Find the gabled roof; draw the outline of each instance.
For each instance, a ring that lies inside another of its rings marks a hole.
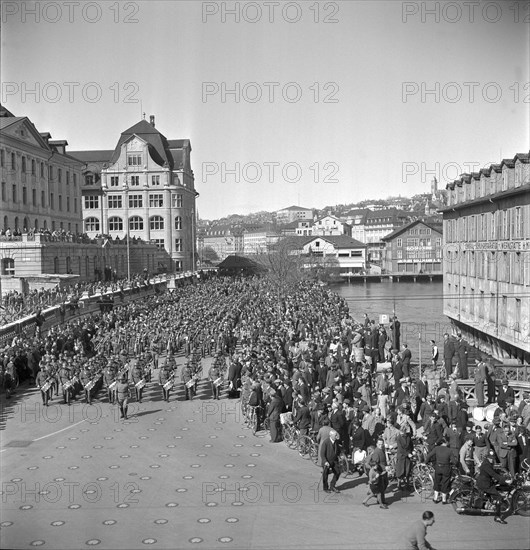
[[[439,233],[442,233],[442,223],[434,223],[426,221],[419,219],[421,220],[416,220],[408,224],[402,226],[396,229],[389,234],[381,238],[382,241],[386,241],[391,240],[401,234],[407,231],[416,225],[421,224],[426,226]]]
[[[357,240],[345,235],[327,236],[329,235],[312,235],[314,236],[299,237],[300,241],[299,242],[301,248],[309,243],[318,239],[326,241],[333,245],[336,248],[366,248],[367,245]]]
[[[292,206],[278,210],[277,212],[289,210],[290,211],[301,211],[299,210],[308,211],[313,211],[313,209],[309,208],[302,207],[296,206],[292,205],[294,206]]]
[[[5,130],[10,127],[19,124],[24,124],[29,130],[33,137],[40,147],[49,151],[53,150],[52,148],[38,131],[34,125],[28,117],[2,116],[0,119],[0,130]]]
[[[69,154],[79,160],[86,163],[101,162],[108,162],[112,155],[114,151],[112,150],[95,150],[91,151],[70,151]]]
[[[142,120],[137,123],[122,133],[110,161],[111,165],[117,161],[121,153],[121,149],[123,144],[131,139],[135,136],[145,141],[148,145],[149,154],[154,161],[161,166],[167,163],[172,170],[173,168],[173,160],[167,140],[153,125],[145,120]]]
[[[326,218],[331,218],[339,222],[343,225],[349,226],[351,225],[343,221],[339,218],[333,215],[329,214],[325,214],[319,218],[314,222],[315,224],[322,220]]]

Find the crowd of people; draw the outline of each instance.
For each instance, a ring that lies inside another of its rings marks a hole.
[[[229,397],[240,397],[256,409],[260,425],[267,421],[273,444],[282,440],[281,418],[288,412],[301,435],[313,433],[319,438],[324,491],[339,491],[338,451],[351,455],[363,454],[370,491],[382,508],[386,509],[385,492],[388,486],[389,456],[394,455],[397,490],[410,484],[413,438],[421,433],[435,469],[435,502],[447,502],[452,465],[467,473],[487,469],[485,465],[491,459],[515,474],[529,456],[530,395],[526,395],[516,408],[507,380],[496,398],[497,406],[492,424],[485,429],[471,421],[466,402],[453,374],[432,388],[426,375],[413,368],[407,342],[399,342],[399,322],[395,316],[388,328],[366,317],[361,324],[353,319],[344,300],[324,286],[306,280],[280,286],[267,278],[234,279],[210,277],[176,292],[154,295],[84,319],[74,318],[34,338],[18,336],[0,351],[0,365],[10,373],[20,365],[29,370],[41,391],[44,406],[60,393],[66,405],[83,391],[89,404],[102,386],[109,401],[118,403],[122,417],[127,419],[127,402],[133,392],[136,400],[141,401],[143,388],[157,369],[161,398],[168,402],[177,378],[175,356],[179,350],[188,358],[179,378],[186,399],[193,399],[201,373],[200,359],[208,355],[215,357],[207,376],[211,384],[212,398],[219,399],[223,385],[228,385]]]

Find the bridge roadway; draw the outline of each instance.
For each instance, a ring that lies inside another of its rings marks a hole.
[[[451,506],[422,502],[416,494],[388,493],[389,510],[382,510],[376,505],[366,508],[360,504],[366,494],[365,479],[354,477],[339,480],[340,494],[326,494],[319,490],[320,469],[281,443],[271,444],[265,432],[254,436],[243,424],[237,400],[212,401],[206,379],[201,380],[197,397],[187,402],[181,389],[172,393],[169,404],[161,400],[161,391],[157,383],[149,384],[142,404],[132,403],[128,421],[119,420],[117,412],[101,393],[93,405],[58,405],[58,397],[48,409],[41,407],[39,393],[33,389],[19,390],[17,398],[2,403],[0,463],[2,487],[0,545],[5,549],[41,547],[72,550],[94,546],[107,549],[165,548],[169,549],[210,548],[257,549],[400,549],[400,535],[407,524],[419,518],[424,510],[434,510],[436,522],[429,530],[428,538],[436,549],[509,549],[530,547],[529,519],[510,515],[507,526],[497,525],[491,517],[457,516]],[[211,360],[207,359],[203,370],[206,374]],[[179,357],[179,370],[185,360]]]

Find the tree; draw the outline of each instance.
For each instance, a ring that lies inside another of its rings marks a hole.
[[[203,248],[202,253],[202,259],[207,262],[214,263],[220,261],[219,255],[218,254],[216,250],[211,246],[208,245]]]

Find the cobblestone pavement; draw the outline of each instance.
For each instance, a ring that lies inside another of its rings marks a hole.
[[[508,517],[508,526],[496,525],[490,517],[457,516],[452,507],[423,502],[415,495],[389,492],[389,510],[361,506],[367,488],[363,478],[352,477],[339,480],[340,494],[327,494],[319,490],[320,469],[281,443],[272,444],[264,431],[255,436],[243,424],[237,400],[212,401],[208,382],[202,379],[197,396],[188,402],[180,388],[172,393],[169,404],[161,400],[161,391],[157,383],[149,384],[142,403],[132,403],[128,421],[121,420],[102,392],[92,406],[76,403],[70,407],[57,404],[43,408],[37,390],[22,389],[16,399],[2,402],[1,460],[2,492],[0,543],[3,548],[27,548],[76,549],[94,546],[112,549],[166,548],[311,549],[384,549],[400,547],[399,534],[426,509],[434,510],[436,520],[427,537],[436,549],[480,549],[529,548],[529,519],[516,516]],[[204,369],[206,374],[210,362],[207,358]]]

